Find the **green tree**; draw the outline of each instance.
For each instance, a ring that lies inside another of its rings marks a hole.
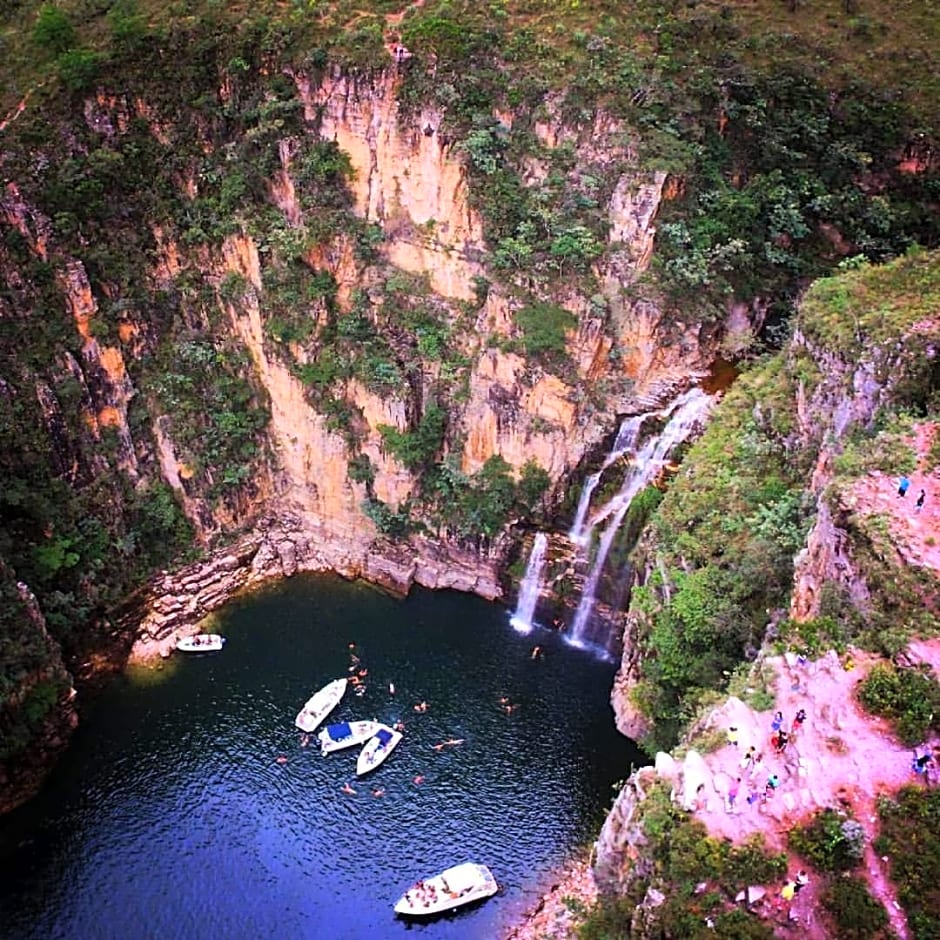
[[[582,224],[575,224],[567,227],[554,236],[550,248],[550,253],[552,257],[558,260],[561,270],[567,264],[579,271],[585,270],[590,263],[602,253],[603,247],[592,231]]]
[[[58,57],[56,64],[60,78],[65,87],[72,91],[81,91],[86,90],[92,86],[97,78],[101,59],[99,54],[91,50],[79,48],[73,48],[64,52]]]
[[[406,468],[414,472],[427,468],[432,462],[442,443],[446,422],[446,411],[433,401],[428,404],[416,430],[402,432],[389,425],[379,425],[378,430],[381,435],[384,448],[394,455]]]
[[[60,55],[75,46],[76,37],[73,25],[64,11],[52,4],[45,4],[39,10],[32,34],[33,41],[44,50]]]
[[[532,512],[550,486],[550,475],[536,460],[532,459],[525,463],[522,469],[518,486],[518,500],[528,512]]]
[[[940,684],[927,668],[899,668],[891,664],[877,664],[859,685],[858,698],[867,711],[873,714],[884,716],[894,723],[896,731],[902,742],[910,746],[919,744],[928,738],[931,732],[940,729]]]

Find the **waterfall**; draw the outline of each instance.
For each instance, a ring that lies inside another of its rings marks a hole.
[[[599,471],[591,475],[585,480],[572,526],[568,534],[569,539],[572,543],[581,547],[586,546],[590,530],[585,524],[592,494],[604,471],[618,459],[629,451],[633,450],[643,422],[654,413],[645,413],[625,418],[622,422],[613,447]]]
[[[573,645],[588,645],[589,626],[597,589],[608,554],[633,498],[655,478],[665,465],[674,448],[685,440],[711,407],[713,398],[700,389],[694,388],[678,398],[660,414],[668,420],[662,432],[647,441],[637,453],[632,465],[628,470],[617,494],[586,523],[584,541],[586,545],[595,526],[609,519],[598,544],[597,550],[568,638]]]
[[[539,593],[540,581],[545,558],[548,541],[546,534],[539,531],[535,536],[532,549],[521,585],[516,609],[511,618],[511,625],[520,632],[529,632],[533,626],[532,618],[534,614]]]

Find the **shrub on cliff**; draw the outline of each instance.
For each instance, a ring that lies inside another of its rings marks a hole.
[[[661,781],[651,787],[640,807],[643,833],[649,841],[641,851],[650,855],[651,876],[638,878],[632,884],[627,899],[602,898],[588,914],[580,927],[578,936],[584,940],[629,937],[723,938],[727,940],[764,940],[773,936],[772,928],[737,907],[734,899],[738,892],[749,885],[773,883],[786,871],[786,855],[768,853],[760,835],[756,834],[740,845],[709,836],[703,824],[691,818],[672,803],[668,786]],[[666,896],[661,905],[638,908],[650,888]],[[637,865],[637,870],[650,870],[647,865]],[[704,882],[706,891],[699,890]]]
[[[836,923],[840,940],[877,940],[885,936],[884,932],[890,922],[884,906],[871,896],[864,881],[848,875],[844,875],[833,880],[824,891],[821,898],[823,906],[833,917]]]
[[[526,355],[550,368],[556,367],[564,361],[566,354],[566,341],[568,334],[576,328],[577,320],[573,314],[558,305],[547,302],[533,302],[519,309],[514,316],[516,324],[523,334],[522,342]]]
[[[42,49],[52,52],[56,55],[60,55],[74,46],[76,39],[75,29],[68,16],[61,8],[49,3],[42,6],[38,12],[32,35],[33,42]]]
[[[894,799],[883,799],[878,803],[880,834],[874,845],[876,853],[889,857],[892,880],[898,887],[898,898],[905,910],[914,940],[934,940],[940,936],[940,789],[926,790],[918,786],[910,786],[901,790]]]
[[[809,860],[818,869],[829,872],[840,872],[847,871],[857,866],[861,860],[864,849],[864,831],[858,822],[832,809],[825,809],[819,813],[806,825],[791,829],[788,835],[788,841],[791,849]]]
[[[928,667],[914,668],[901,668],[888,663],[875,665],[865,679],[859,683],[857,692],[859,700],[866,710],[873,714],[888,718],[894,724],[897,735],[904,744],[915,746],[925,741],[931,732],[940,732],[940,685]]]

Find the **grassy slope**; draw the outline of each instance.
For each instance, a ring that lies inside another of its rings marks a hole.
[[[583,42],[584,35],[603,36],[641,60],[654,60],[667,71],[674,65],[693,66],[700,57],[712,58],[728,52],[754,65],[800,63],[835,89],[859,79],[894,90],[923,114],[925,129],[935,127],[940,109],[940,69],[936,60],[940,42],[940,13],[934,0],[814,0],[793,11],[780,0],[754,0],[748,3],[665,3],[642,0],[628,4],[615,0],[494,0],[487,3],[432,0],[410,9],[404,0],[276,2],[262,0],[225,3],[138,1],[136,8],[151,30],[208,16],[239,24],[265,18],[289,28],[292,42],[298,50],[339,40],[350,54],[350,40],[386,26],[386,16],[405,11],[403,27],[416,20],[446,19],[469,31],[484,28],[535,33],[548,54],[522,63],[521,68],[540,72],[558,86],[564,86],[583,69],[592,55]],[[4,85],[0,91],[0,113],[6,113],[28,92],[47,77],[50,62],[37,54],[30,38],[40,4],[37,0],[24,0],[0,13],[0,47],[4,60]],[[70,15],[82,44],[100,50],[109,42],[108,10],[122,6],[105,0],[62,0],[56,5]],[[853,5],[858,11],[849,15],[844,7]]]
[[[690,450],[655,519],[655,553],[661,565],[647,586],[634,592],[633,611],[640,626],[638,640],[651,655],[637,696],[645,712],[659,724],[650,743],[667,746],[711,689],[722,688],[749,644],[760,645],[770,611],[786,609],[792,578],[792,558],[802,545],[814,508],[806,490],[818,443],[796,449],[795,408],[798,387],[810,388],[820,377],[805,352],[796,356],[777,355],[745,373],[732,388],[705,433]],[[837,467],[837,485],[849,486],[854,478],[875,469],[892,472],[899,421],[910,423],[911,416],[937,421],[939,378],[923,348],[936,334],[936,312],[940,307],[940,253],[917,251],[886,266],[867,266],[818,282],[806,297],[797,320],[802,333],[812,337],[815,349],[829,349],[854,363],[864,352],[855,345],[856,330],[866,338],[863,348],[893,350],[902,336],[911,354],[894,361],[894,399],[869,429],[851,429]],[[870,611],[853,611],[845,598],[828,598],[821,622],[787,635],[811,653],[838,638],[887,651],[888,642],[901,642],[886,627],[910,623],[931,633],[937,622],[921,610],[922,587],[906,584],[916,573],[898,569],[896,562],[853,536],[854,551],[875,593]],[[664,569],[671,584],[669,604],[663,603],[661,585]],[[933,311],[933,330],[912,332]]]

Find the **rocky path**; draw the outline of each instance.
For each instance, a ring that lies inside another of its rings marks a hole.
[[[738,842],[754,832],[762,832],[770,849],[787,852],[787,833],[820,810],[829,807],[851,814],[864,828],[868,846],[877,834],[877,799],[913,781],[910,750],[896,742],[886,724],[863,713],[855,701],[855,688],[875,660],[858,655],[842,661],[832,652],[816,664],[800,664],[792,657],[767,660],[763,668],[776,672],[776,709],[758,714],[734,697],[709,718],[712,729],[721,732],[737,727],[738,745],[727,744],[693,765],[692,779],[683,765],[684,796],[711,833]],[[910,934],[882,862],[869,850],[866,856],[867,880],[890,914],[896,935],[903,940]],[[825,922],[820,918],[813,884],[798,895],[790,917],[799,922],[805,938],[829,938]],[[798,708],[807,711],[806,722],[782,754],[775,751],[770,741],[772,716],[777,709],[784,714],[784,727],[789,730]],[[740,766],[746,750],[753,745],[764,756],[758,771]],[[729,811],[728,796],[731,782],[743,777],[734,811]],[[779,778],[780,786],[764,801],[765,786],[771,773]],[[791,877],[801,863],[791,858]],[[699,784],[704,782],[704,792],[694,798]]]
[[[857,482],[847,497],[850,507],[869,515],[882,515],[887,517],[893,542],[902,560],[911,566],[931,568],[940,573],[940,471],[930,471],[929,453],[937,431],[936,425],[926,422],[919,425],[909,442],[917,457],[917,470],[907,475],[911,485],[903,498],[898,496],[899,474],[891,476],[878,472],[871,473]],[[925,496],[923,507],[918,511],[916,502],[921,490]]]

